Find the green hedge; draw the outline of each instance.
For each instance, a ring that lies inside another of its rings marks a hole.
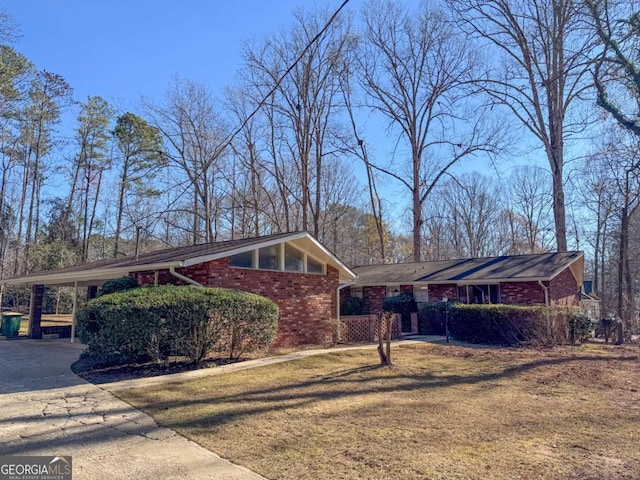
[[[345,298],[341,306],[341,315],[349,316],[350,315],[362,315],[364,304],[364,300],[357,297],[352,297],[350,296]]]
[[[404,315],[412,313],[417,312],[417,305],[412,295],[408,294],[404,294],[393,297],[384,298],[382,306],[382,310],[386,312],[390,312],[399,314]]]
[[[101,296],[119,292],[122,292],[136,288],[139,288],[138,281],[133,277],[129,276],[125,276],[119,278],[107,280],[103,284],[97,291],[96,298]]]
[[[584,322],[582,321],[579,307],[554,307],[548,308],[541,306],[487,305],[455,304],[449,306],[449,328],[451,336],[457,340],[473,343],[501,345],[536,344],[557,344],[570,343],[575,339],[580,339],[584,337]]]
[[[422,335],[446,335],[446,330],[445,322],[446,320],[446,314],[445,303],[441,302],[432,302],[428,303],[422,303],[418,312],[418,332]],[[453,307],[453,303],[449,303],[449,308]]]
[[[144,357],[159,361],[164,360],[171,354],[185,356],[198,363],[215,349],[226,350],[231,358],[236,358],[248,349],[269,344],[274,340],[277,330],[278,306],[269,299],[248,293],[225,289],[214,289],[192,286],[167,286],[139,288],[107,295],[91,300],[77,312],[78,335],[88,348],[87,352],[92,358],[105,363],[129,363]]]

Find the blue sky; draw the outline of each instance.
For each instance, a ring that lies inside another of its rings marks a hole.
[[[173,75],[207,84],[216,96],[221,97],[225,87],[233,85],[236,74],[242,63],[242,46],[244,41],[276,33],[290,24],[292,13],[298,7],[312,8],[319,6],[335,10],[343,0],[280,0],[276,1],[242,0],[227,2],[216,0],[5,0],[0,7],[13,16],[21,26],[22,37],[14,47],[39,67],[62,75],[74,90],[74,100],[85,101],[89,95],[99,95],[115,105],[117,109],[134,111],[141,96],[161,100]],[[370,137],[377,139],[369,153],[379,158],[390,158],[396,146],[396,135],[386,135],[384,125],[370,118],[368,126],[376,131]],[[393,181],[381,187],[392,209],[401,215],[407,205],[407,192]],[[480,170],[489,173],[487,160],[470,159],[455,167],[457,171]],[[60,128],[65,136],[72,136],[76,112],[68,112]],[[361,9],[366,0],[351,0],[347,8],[356,11]],[[514,165],[509,161],[504,167]]]
[[[255,0],[243,0],[232,2],[197,0],[171,1],[161,0],[5,0],[1,6],[20,23],[23,36],[16,47],[40,68],[61,74],[74,89],[74,99],[85,100],[88,95],[98,95],[127,107],[135,103],[141,95],[157,98],[162,97],[173,74],[209,85],[213,92],[222,92],[225,86],[232,84],[241,60],[242,41],[275,32],[289,23],[292,11],[297,7],[316,5],[302,0],[281,0],[274,2]],[[318,4],[338,7],[341,2],[336,1]],[[359,7],[362,1],[351,1],[350,8]]]

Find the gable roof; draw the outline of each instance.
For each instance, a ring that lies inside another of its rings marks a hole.
[[[345,264],[307,232],[295,232],[210,243],[192,246],[165,249],[133,256],[121,257],[53,270],[40,272],[24,276],[0,280],[0,284],[20,285],[29,284],[62,285],[73,285],[77,281],[79,285],[97,285],[108,279],[117,278],[133,272],[185,267],[285,242],[295,246],[338,270],[340,280],[352,280],[356,276]]]
[[[584,264],[583,252],[551,253],[462,259],[427,262],[377,265],[353,267],[353,271],[358,275],[358,279],[354,282],[354,286],[364,286],[423,283],[428,284],[475,284],[520,281],[549,281],[569,267],[577,281],[582,284],[582,274]]]

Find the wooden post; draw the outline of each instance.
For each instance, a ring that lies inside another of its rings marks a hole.
[[[74,291],[72,311],[72,319],[71,334],[70,343],[74,343],[75,334],[76,326],[76,312],[77,306],[78,288],[78,284],[77,279],[74,283]]]
[[[32,285],[29,317],[30,315],[29,326],[29,337],[35,339],[42,339],[41,324],[42,308],[43,304],[44,290],[44,285]]]

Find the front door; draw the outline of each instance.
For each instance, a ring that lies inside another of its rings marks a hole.
[[[406,312],[401,315],[401,332],[411,332],[412,327],[411,326],[411,314]]]

